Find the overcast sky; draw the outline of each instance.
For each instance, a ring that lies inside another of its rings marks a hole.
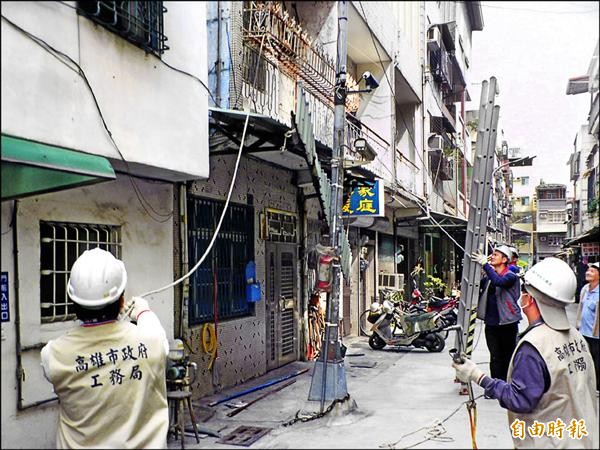
[[[567,82],[570,77],[586,75],[598,37],[598,2],[482,2],[482,4],[484,23],[484,30],[473,32],[472,61],[472,71],[469,77],[472,102],[467,106],[471,109],[477,109],[480,95],[480,82],[492,76],[497,78],[500,90],[496,102],[500,107],[500,126],[510,147],[520,147],[529,155],[537,155],[531,173],[536,179],[543,178],[544,182],[570,185],[567,161],[573,149],[573,143],[580,126],[586,123],[590,105],[590,95],[586,93],[575,95],[566,95]]]

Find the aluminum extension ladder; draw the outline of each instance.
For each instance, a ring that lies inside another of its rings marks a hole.
[[[490,197],[492,188],[492,179],[494,167],[497,128],[500,107],[495,104],[495,98],[498,92],[497,81],[495,77],[491,77],[489,83],[486,79],[482,83],[475,156],[469,203],[469,216],[467,226],[464,257],[463,262],[458,319],[457,323],[460,327],[457,331],[455,348],[470,357],[473,350],[473,344],[481,277],[481,267],[478,263],[471,260],[471,254],[478,249],[486,254],[486,239]],[[468,394],[466,385],[462,383],[460,394]]]

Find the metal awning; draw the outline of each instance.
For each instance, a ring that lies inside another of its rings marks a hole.
[[[295,150],[288,138],[291,127],[273,118],[263,114],[250,112],[244,148],[244,154],[251,154],[256,157],[290,170],[302,170],[308,167],[304,156]],[[238,110],[209,107],[210,119],[209,125],[212,132],[209,138],[210,156],[221,155],[237,154],[241,139],[247,112]]]
[[[115,173],[109,161],[103,157],[10,136],[2,134],[1,139],[1,174],[2,178],[1,189],[1,200],[8,200],[83,186],[116,179]]]
[[[439,223],[439,225],[446,227],[461,227],[466,229],[467,223],[467,219],[460,217],[433,211],[429,211],[429,216],[421,217],[416,219],[421,227],[437,227]],[[425,221],[429,221],[431,223],[421,223]],[[437,221],[437,225],[433,220]]]
[[[589,75],[583,75],[581,76],[573,77],[569,79],[566,91],[566,95],[573,95],[588,92],[589,86]]]
[[[596,226],[591,229],[585,233],[577,237],[563,243],[562,247],[570,247],[575,246],[582,243],[597,242],[600,240],[600,231],[599,226]]]

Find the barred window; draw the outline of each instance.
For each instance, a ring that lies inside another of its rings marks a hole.
[[[72,266],[76,259],[86,250],[97,247],[109,251],[117,258],[121,259],[121,231],[119,226],[74,223],[48,222],[40,221],[40,259],[41,263],[40,284],[40,296],[41,318],[42,323],[66,321],[75,319],[72,302],[67,295],[67,284]]]
[[[248,262],[254,260],[254,208],[250,206],[230,203],[217,238],[210,252],[197,271],[190,276],[189,324],[194,325],[214,320],[215,304],[216,303],[218,320],[230,319],[254,314],[254,305],[246,300],[246,287],[245,268]],[[188,196],[188,251],[190,267],[196,264],[207,248],[212,238],[225,203],[222,201]]]
[[[78,1],[78,12],[111,31],[118,34],[140,48],[159,57],[170,48],[164,43],[168,40],[163,31],[163,14],[168,11],[163,5],[163,1],[91,1]]]
[[[266,87],[266,83],[267,73],[265,59],[258,54],[260,53],[249,47],[244,45],[242,72],[242,76],[245,82],[254,87],[260,91],[264,91]]]

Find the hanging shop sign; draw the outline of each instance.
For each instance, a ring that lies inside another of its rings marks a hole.
[[[382,217],[385,215],[384,200],[384,186],[382,180],[365,181],[362,186],[355,187],[351,194],[342,208],[342,214],[347,217],[367,216]]]
[[[593,242],[589,243],[581,243],[581,252],[582,256],[595,256],[600,255],[600,243],[596,242]]]

